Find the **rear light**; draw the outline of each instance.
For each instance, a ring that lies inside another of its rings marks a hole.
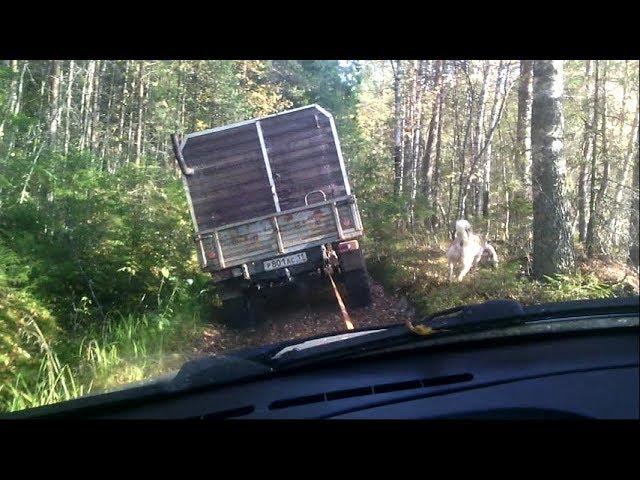
[[[356,240],[352,240],[350,241],[342,242],[338,244],[337,248],[339,253],[344,253],[350,251],[358,250],[359,248],[359,242]]]

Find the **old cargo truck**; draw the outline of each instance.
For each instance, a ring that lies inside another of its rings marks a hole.
[[[221,287],[224,312],[231,318],[250,317],[255,314],[257,293],[286,284],[304,284],[307,276],[333,274],[344,282],[347,303],[352,309],[368,305],[371,301],[370,285],[359,239],[364,233],[356,199],[351,191],[334,119],[328,111],[315,104],[268,116],[187,134],[180,138],[172,136],[174,153],[181,170],[195,232],[195,243],[201,265]]]

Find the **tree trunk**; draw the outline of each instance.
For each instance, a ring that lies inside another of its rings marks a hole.
[[[133,152],[134,141],[133,138],[134,113],[135,103],[131,100],[128,104],[128,123],[127,146],[127,151],[126,160],[128,164],[131,160],[131,156]],[[137,90],[137,77],[133,71],[131,77],[131,82],[129,94],[130,98],[133,94],[133,92]]]
[[[124,130],[126,113],[127,97],[127,85],[129,74],[129,69],[130,61],[126,59],[122,83],[122,89],[120,97],[119,123],[118,128],[117,139],[118,137],[117,146],[117,155],[120,159],[122,155],[122,150],[124,142]]]
[[[137,85],[138,89],[137,97],[138,99],[138,117],[136,133],[136,152],[135,163],[139,166],[141,162],[143,127],[144,96],[145,91],[144,86],[144,61],[140,59],[139,65]]]
[[[611,226],[611,230],[614,235],[614,243],[617,247],[619,243],[620,233],[618,230],[619,221],[626,213],[625,209],[622,209],[624,194],[627,189],[628,174],[633,161],[634,147],[640,133],[638,126],[640,110],[640,105],[638,105],[635,113],[631,131],[622,167],[619,169],[614,186],[616,190],[614,205],[615,210],[612,215]],[[636,188],[631,190],[631,197],[638,190]]]
[[[505,83],[504,88],[505,88],[503,102],[506,101],[507,90],[506,84],[509,75],[504,73],[504,63],[500,62],[497,75],[495,89],[494,99],[491,110],[490,117],[490,126],[492,129],[486,140],[481,188],[479,201],[479,205],[483,218],[487,219],[486,232],[488,232],[488,221],[490,202],[491,179],[490,178],[491,170],[492,140],[495,129],[499,120],[498,116],[498,106],[500,95],[499,93],[503,82]]]
[[[97,73],[94,78],[94,83],[93,90],[94,92],[92,105],[91,126],[89,140],[89,150],[95,153],[98,149],[100,122],[100,103],[102,82],[101,81],[104,75],[106,63],[105,61],[98,61],[98,66],[96,67]]]
[[[105,171],[109,171],[109,158],[107,158],[107,152],[108,152],[111,140],[112,128],[112,107],[115,94],[115,80],[117,65],[114,63],[111,67],[111,72],[108,92],[107,93],[106,118],[105,123],[104,134],[101,142],[100,157],[102,160],[102,169]]]
[[[591,172],[589,202],[589,216],[586,233],[586,240],[587,254],[590,258],[594,253],[595,241],[595,229],[596,217],[595,213],[596,191],[597,163],[597,123],[599,103],[599,61],[595,60],[594,98],[592,122],[590,126],[591,134]]]
[[[414,147],[414,133],[417,127],[416,108],[416,101],[418,86],[418,70],[416,61],[411,69],[411,89],[410,94],[406,96],[406,112],[408,113],[405,117],[404,137],[403,172],[403,190],[411,196],[414,157],[413,159]],[[406,215],[406,221],[409,223],[410,199],[405,203]]]
[[[472,176],[475,174],[477,165],[480,159],[484,155],[487,148],[490,144],[497,127],[500,122],[509,90],[508,80],[509,76],[508,70],[505,74],[503,69],[504,64],[501,60],[498,72],[498,77],[496,82],[495,103],[497,106],[500,95],[501,85],[503,91],[498,110],[492,110],[492,117],[490,123],[490,127],[486,135],[486,139],[483,134],[483,146],[479,148],[477,153],[473,155],[470,164],[469,173],[466,178],[466,182],[459,187],[462,194],[460,205],[459,212],[466,214],[466,197],[469,189]],[[464,163],[462,168],[464,169]]]
[[[535,277],[540,278],[573,269],[574,257],[565,202],[565,182],[566,168],[563,149],[563,118],[562,101],[564,84],[563,73],[563,61],[534,61],[533,72],[532,134],[532,185],[534,218],[533,223],[533,259],[532,272]]]
[[[50,84],[49,107],[49,117],[48,126],[49,142],[51,147],[55,149],[60,116],[60,107],[59,103],[60,95],[61,60],[51,60]]]
[[[9,116],[13,114],[13,108],[17,98],[18,74],[18,60],[9,60],[11,61],[6,61],[5,66],[10,68],[12,75],[9,87],[9,96],[6,110],[2,112],[2,118],[0,121],[0,140],[2,140],[4,133],[4,126],[6,121]]]
[[[441,76],[441,85],[439,91],[439,102],[437,116],[437,127],[435,153],[433,164],[433,176],[428,196],[429,201],[429,205],[433,206],[434,211],[431,218],[430,226],[432,230],[436,228],[438,223],[436,211],[441,207],[439,200],[440,163],[442,147],[443,112],[444,104],[444,89]],[[444,69],[444,64],[442,66]]]
[[[480,195],[480,190],[479,181],[474,171],[473,159],[481,160],[480,150],[484,142],[485,128],[484,130],[486,105],[488,76],[489,76],[489,62],[485,61],[483,67],[483,79],[481,89],[479,94],[477,116],[471,143],[472,159],[468,178],[474,178],[471,181],[471,187],[474,215],[478,216],[481,210]]]
[[[74,68],[74,61],[70,60],[68,68],[67,83],[67,87],[65,107],[65,122],[64,145],[64,154],[67,155],[69,149],[70,139],[70,115],[71,111],[73,90]]]
[[[12,114],[17,115],[21,110],[21,105],[23,93],[24,81],[24,76],[28,66],[28,61],[24,61],[22,67],[20,77],[17,88],[15,102],[13,105]]]
[[[439,143],[441,136],[441,121],[440,121],[442,106],[442,71],[444,61],[440,60],[435,63],[434,81],[435,91],[431,112],[432,111],[431,119],[429,124],[426,143],[423,155],[422,166],[422,191],[425,198],[427,209],[431,210],[435,204],[435,200],[432,196],[434,175],[436,170],[436,157],[439,161]],[[427,220],[427,225],[433,228],[435,216],[435,208]]]
[[[482,214],[483,218],[488,219],[490,207],[490,201],[491,181],[490,177],[491,167],[491,157],[492,147],[490,143],[486,148],[481,192],[481,201],[480,199]]]
[[[629,247],[629,263],[637,269],[639,265],[639,247],[638,243],[639,229],[639,206],[638,202],[639,188],[639,158],[638,139],[636,136],[635,149],[635,161],[632,182],[632,189],[630,197],[630,203],[631,215],[629,229],[630,246]]]
[[[532,88],[532,73],[533,61],[529,60],[520,60],[520,75],[518,89],[518,106],[516,136],[516,167],[518,171],[524,173],[523,182],[530,197],[531,153],[531,110]]]
[[[510,235],[510,213],[511,209],[510,200],[510,191],[508,179],[507,168],[507,162],[503,160],[502,165],[502,173],[503,185],[505,197],[505,216],[503,232],[503,240],[508,242]]]
[[[467,121],[463,140],[459,149],[460,163],[460,168],[458,182],[458,201],[457,205],[456,218],[459,219],[465,218],[467,209],[466,202],[467,191],[469,183],[469,177],[467,177],[465,184],[465,172],[466,158],[473,116],[473,95],[471,91],[471,86],[469,86],[469,91],[467,92],[468,100],[468,108]]]
[[[409,210],[409,222],[413,229],[415,225],[415,204],[417,192],[418,180],[418,174],[420,167],[420,159],[421,151],[420,151],[423,116],[422,111],[422,100],[426,84],[426,61],[416,62],[417,90],[415,100],[415,126],[413,136],[413,143],[411,173],[411,190]]]
[[[596,243],[601,249],[604,243],[604,236],[601,230],[605,222],[607,201],[605,200],[608,188],[610,169],[610,163],[608,151],[608,138],[606,125],[607,109],[606,83],[607,79],[607,62],[605,59],[601,84],[602,89],[601,96],[601,102],[600,117],[601,127],[600,131],[601,139],[601,150],[600,157],[602,158],[603,170],[600,180],[600,184],[596,196],[595,203],[597,207],[596,214],[597,219],[594,228],[593,236]],[[595,228],[600,226],[600,230]]]
[[[16,115],[20,113],[21,109],[24,85],[24,77],[28,67],[29,62],[26,60],[22,62],[22,66],[20,75],[15,92],[12,96],[13,101],[11,107],[9,111],[11,115]],[[16,133],[12,132],[10,136],[7,148],[7,152],[11,152],[13,150],[13,146],[16,139]],[[16,60],[15,67],[19,66]]]
[[[84,150],[89,143],[90,139],[91,121],[92,118],[91,113],[91,101],[93,97],[94,78],[95,74],[96,62],[95,60],[90,60],[86,71],[81,110],[81,116],[83,119],[83,123],[82,132],[80,140],[80,149]]]
[[[583,108],[584,120],[583,144],[578,183],[578,202],[577,200],[578,227],[579,241],[584,244],[587,236],[587,224],[589,213],[587,209],[587,201],[588,179],[589,175],[588,168],[588,164],[591,154],[592,136],[593,114],[594,110],[590,107],[590,101],[592,97],[591,66],[591,60],[586,60],[585,85],[585,98]]]
[[[394,139],[394,194],[397,199],[402,193],[403,168],[402,145],[404,136],[403,133],[403,111],[402,84],[403,78],[402,61],[398,59],[397,64],[394,70],[394,86],[395,108]]]

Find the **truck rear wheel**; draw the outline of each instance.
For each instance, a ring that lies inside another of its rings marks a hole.
[[[342,276],[347,296],[346,300],[349,308],[360,308],[368,306],[372,303],[371,285],[362,250],[358,248],[357,250],[348,251],[339,254]]]
[[[242,328],[258,323],[263,317],[263,312],[261,303],[258,298],[250,293],[244,293],[243,295],[236,297],[229,298],[223,301],[222,315],[224,322],[233,327]]]
[[[363,269],[350,271],[344,273],[344,280],[347,296],[347,302],[350,308],[361,308],[371,305],[372,299],[371,287],[367,269]]]

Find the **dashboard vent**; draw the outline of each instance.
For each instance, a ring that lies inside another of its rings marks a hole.
[[[382,384],[376,385],[328,392],[285,399],[274,401],[269,406],[269,410],[275,410],[310,404],[356,397],[386,393],[397,391],[419,389],[470,381],[474,375],[467,373],[462,374],[452,375],[407,381]]]
[[[243,407],[215,412],[208,414],[202,415],[195,418],[205,420],[215,420],[240,417],[254,412],[255,408],[254,406],[247,406]]]

